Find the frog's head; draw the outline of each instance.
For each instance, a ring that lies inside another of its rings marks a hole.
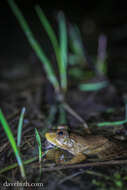
[[[70,138],[69,134],[66,128],[62,126],[59,126],[57,131],[55,132],[49,132],[45,134],[46,139],[52,144],[58,147],[66,150],[71,147],[73,146],[73,142]]]

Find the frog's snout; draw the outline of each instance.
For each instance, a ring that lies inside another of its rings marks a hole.
[[[46,139],[49,139],[51,134],[50,133],[46,133],[45,135]]]
[[[52,144],[56,146],[58,146],[59,145],[57,141],[57,134],[54,132],[49,132],[45,134],[45,136],[47,140],[48,141]]]
[[[56,139],[56,133],[50,132],[49,132],[45,134],[46,139],[49,141],[55,141]]]

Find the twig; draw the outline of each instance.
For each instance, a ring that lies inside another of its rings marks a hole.
[[[2,152],[9,144],[9,142],[5,142],[1,147],[0,145],[0,152]]]
[[[83,124],[83,126],[88,134],[90,134],[91,133],[85,120],[74,111],[68,104],[64,102],[63,105],[63,106],[66,110],[67,111],[72,115]]]
[[[20,111],[20,109],[15,110],[14,112],[7,116],[7,120],[10,120],[14,118],[19,115]]]
[[[75,173],[71,175],[67,176],[59,181],[58,184],[61,184],[68,180],[71,180],[72,178],[84,173],[86,171],[82,170],[80,171]]]
[[[86,170],[85,173],[87,174],[96,176],[104,178],[108,180],[112,179],[110,177],[110,176],[105,175],[101,173],[89,170]],[[84,171],[84,170],[83,169],[83,171]]]
[[[42,167],[42,171],[46,172],[47,171],[54,171],[68,169],[72,169],[89,167],[98,166],[96,167],[101,166],[116,165],[121,164],[119,165],[123,164],[127,164],[127,160],[112,160],[110,161],[99,162],[89,163],[82,164],[70,165],[64,165],[53,167],[51,167],[51,165],[48,167]],[[10,170],[18,167],[18,165],[19,164],[15,163],[11,165],[6,167],[6,168],[1,169],[0,172],[0,176],[3,172],[4,173]],[[38,157],[34,157],[30,159],[23,162],[24,165],[30,164],[38,159]],[[40,165],[36,165],[39,166],[40,168]],[[34,165],[35,167],[35,164]]]
[[[82,168],[86,167],[101,166],[116,165],[121,164],[119,165],[123,164],[127,164],[127,160],[114,160],[110,161],[99,162],[89,163],[84,164],[70,165],[66,165],[58,166],[51,168],[52,167],[46,168],[42,168],[43,171],[54,171],[58,170],[71,169]]]

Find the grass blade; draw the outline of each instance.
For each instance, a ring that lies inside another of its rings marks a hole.
[[[0,174],[2,174],[8,171],[17,167],[18,167],[18,164],[16,163],[13,164],[8,166],[0,170]],[[34,157],[32,158],[31,158],[27,160],[24,161],[23,164],[26,165],[30,164],[38,159],[38,157]],[[47,154],[48,150],[46,151],[42,154],[42,158],[43,157]]]
[[[35,8],[37,14],[39,18],[41,23],[48,35],[54,49],[56,57],[59,70],[60,75],[61,87],[64,90],[62,91],[66,91],[67,87],[67,78],[66,74],[67,56],[67,37],[65,21],[63,14],[60,13],[59,18],[60,36],[60,48],[58,42],[56,35],[50,24],[48,20],[44,14],[41,8],[37,5]]]
[[[122,121],[106,122],[102,122],[97,124],[98,127],[109,126],[119,125],[123,125],[123,124],[127,123],[127,119],[126,119]]]
[[[102,34],[102,35],[99,36],[98,43],[98,52],[96,64],[96,70],[99,75],[105,75],[107,71],[107,61],[106,63],[107,55],[107,38],[106,36]]]
[[[20,156],[20,153],[16,144],[14,137],[10,128],[1,110],[0,111],[0,121],[5,132],[8,138],[14,152],[17,160],[18,164],[19,165],[22,178],[26,178],[25,172],[22,160]]]
[[[21,139],[22,133],[23,122],[25,111],[26,109],[24,108],[26,107],[22,108],[19,120],[18,126],[17,139],[17,146],[19,147],[21,143]]]
[[[17,167],[18,167],[18,164],[16,163],[13,164],[8,166],[0,170],[0,174],[2,174],[8,171]],[[37,160],[37,157],[34,157],[30,159],[23,162],[24,165],[26,165],[33,162]]]
[[[66,117],[66,113],[62,104],[60,104],[59,107],[59,112],[58,125],[62,124],[62,125],[67,123]]]
[[[81,37],[80,30],[79,32],[78,26],[74,25],[75,26],[71,25],[70,26],[69,32],[70,42],[70,47],[72,51],[75,55],[79,55],[78,56],[86,61],[85,55],[85,51]]]
[[[97,91],[102,89],[103,88],[104,88],[108,86],[108,82],[106,81],[100,81],[102,82],[91,83],[85,84],[81,84],[79,85],[79,89],[82,91]]]
[[[36,5],[35,8],[36,14],[37,12],[38,18],[39,18],[42,25],[46,31],[52,44],[56,55],[58,59],[59,60],[58,56],[59,58],[59,47],[58,42],[56,37],[56,33],[55,35],[54,31],[51,26],[48,20],[44,14],[42,10],[39,6],[40,5]]]
[[[51,26],[48,20],[44,14],[42,10],[39,6],[40,5],[36,5],[35,8],[35,12],[36,10],[37,15],[40,20],[41,23],[48,35],[54,49],[58,65],[60,62],[60,54],[59,45],[57,40],[56,35],[54,32],[54,31]]]
[[[27,38],[30,44],[36,53],[36,54],[42,63],[47,74],[47,76],[49,80],[52,84],[57,92],[58,90],[59,92],[59,85],[58,81],[56,77],[56,75],[49,60],[45,54],[40,46],[40,45],[35,38],[27,22],[23,16],[20,10],[15,3],[14,0],[8,0],[8,3],[13,12],[17,19]]]
[[[39,162],[41,162],[42,153],[41,146],[41,139],[39,134],[36,128],[35,127],[35,132],[36,140],[38,144],[39,158]]]
[[[61,86],[64,91],[66,91],[67,87],[67,33],[65,20],[64,15],[61,11],[58,15],[59,27],[60,44],[60,50],[61,64],[59,69],[61,81]]]
[[[123,99],[125,104],[125,119],[127,119],[127,96],[125,95],[123,95]]]

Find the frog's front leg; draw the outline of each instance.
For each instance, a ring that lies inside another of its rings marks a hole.
[[[56,162],[57,164],[60,163],[64,163],[65,161],[65,156],[64,152],[56,149],[49,149],[46,155],[46,159],[48,160],[52,160]]]
[[[82,153],[79,153],[70,160],[63,163],[61,164],[74,164],[79,163],[85,160],[86,160],[87,156]]]
[[[85,160],[86,160],[87,156],[82,153],[79,153],[70,160],[69,161],[65,161],[66,159],[66,157],[63,151],[54,149],[50,149],[50,151],[49,149],[46,155],[46,159],[48,160],[52,160],[56,162],[58,164],[66,164],[64,165],[69,164],[74,164],[79,163]]]

